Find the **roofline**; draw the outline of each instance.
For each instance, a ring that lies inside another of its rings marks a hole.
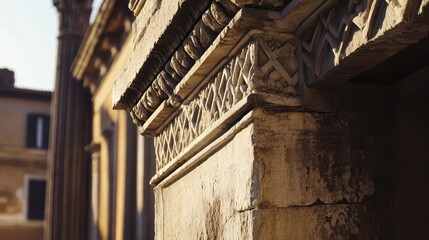
[[[79,80],[82,80],[82,78],[94,53],[95,49],[106,26],[109,17],[116,3],[116,0],[105,0],[102,4],[94,22],[89,28],[86,33],[71,67],[71,72],[74,77]]]
[[[31,89],[13,88],[8,89],[4,88],[0,88],[0,97],[10,97],[27,99],[44,101],[49,102],[51,101],[52,92],[48,91],[36,90]]]

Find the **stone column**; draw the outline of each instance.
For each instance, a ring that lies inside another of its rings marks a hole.
[[[153,139],[149,137],[138,136],[137,141],[137,158],[136,199],[137,206],[136,213],[136,239],[154,239],[154,196],[153,189],[149,183],[151,178],[155,173],[155,162],[150,160],[155,158]]]
[[[95,240],[100,239],[99,222],[99,214],[100,208],[99,210],[100,194],[100,144],[92,143],[85,148],[91,155],[91,163],[90,188],[90,202],[89,217],[88,240]]]
[[[89,200],[88,189],[90,164],[89,155],[84,151],[84,147],[90,143],[91,125],[91,116],[92,112],[89,91],[82,87],[82,83],[73,78],[70,72],[70,68],[78,50],[87,27],[91,8],[91,1],[77,1],[55,0],[53,4],[57,7],[59,14],[59,31],[56,81],[52,104],[51,134],[48,161],[48,179],[45,240],[57,240],[66,239],[83,239],[87,238]]]

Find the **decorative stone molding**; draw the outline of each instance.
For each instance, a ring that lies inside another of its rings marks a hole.
[[[83,81],[83,85],[89,88],[92,94],[94,93],[103,77],[110,67],[118,51],[128,36],[131,30],[132,15],[123,1],[111,0],[107,1],[104,1],[96,18],[90,29],[85,35],[71,69],[73,76],[78,79]]]
[[[190,36],[173,56],[149,88],[143,94],[142,98],[129,110],[135,124],[140,127],[140,132],[155,135],[161,131],[161,125],[168,123],[164,120],[173,114],[184,101],[190,101],[198,91],[212,76],[217,70],[227,63],[228,59],[235,54],[237,50],[253,37],[259,35],[268,41],[269,48],[283,50],[279,60],[290,73],[293,78],[297,79],[296,71],[298,66],[293,53],[295,49],[293,42],[293,35],[285,33],[297,28],[296,14],[289,14],[290,8],[280,12],[276,12],[247,8],[242,8],[229,22],[221,31],[212,37],[210,46],[201,47],[198,54],[194,56],[197,60],[193,59],[191,55],[184,50],[186,44],[193,41],[195,31],[191,32]],[[178,65],[173,68],[173,64],[178,64],[177,56],[184,58],[181,52],[186,54],[186,59],[190,60],[189,69],[182,64]],[[203,16],[201,21],[194,28],[199,29],[199,24],[209,21],[211,12],[218,3],[210,8]],[[299,8],[315,8],[319,5],[313,3],[308,6],[303,6],[299,3],[293,6]],[[283,91],[289,91],[278,86],[271,92],[276,94],[279,90]],[[265,82],[260,88],[267,87]],[[136,87],[130,87],[130,89],[134,91]]]
[[[133,35],[135,47],[134,51],[127,66],[115,82],[113,94],[113,104],[115,109],[123,109],[130,112],[145,92],[149,89],[159,73],[165,68],[166,64],[185,40],[195,26],[197,34],[199,27],[194,25],[199,21],[205,23],[213,24],[217,21],[210,23],[213,11],[225,9],[234,9],[233,19],[227,23],[230,27],[225,27],[222,31],[215,34],[215,39],[218,38],[226,44],[224,55],[235,45],[240,38],[244,37],[248,40],[249,36],[264,29],[274,28],[284,33],[294,31],[301,21],[320,5],[323,0],[305,0],[290,3],[284,10],[277,12],[264,9],[251,8],[246,6],[268,7],[273,9],[269,3],[278,1],[258,1],[257,5],[254,1],[242,1],[241,10],[229,0],[174,0],[174,3],[158,1],[147,1],[140,12],[146,14],[139,14],[133,24]],[[298,9],[301,14],[290,11],[294,8]],[[266,31],[268,36],[275,31]],[[227,32],[236,36],[225,36]],[[283,5],[290,1],[281,1]],[[217,15],[224,16],[221,11]],[[205,11],[204,19],[201,17]],[[283,35],[276,33],[277,37]],[[196,65],[202,60],[197,60]],[[163,24],[167,21],[171,24]],[[149,111],[144,115],[150,115]],[[225,37],[230,38],[224,41]]]
[[[169,97],[173,97],[173,90],[193,65],[197,61],[219,33],[229,22],[232,17],[238,9],[237,6],[233,5],[229,0],[223,0],[221,1],[214,1],[209,8],[202,16],[200,21],[195,25],[192,31],[177,50],[161,71],[148,89],[144,92],[142,97],[132,110],[132,114],[137,123],[146,121],[160,104]]]
[[[396,53],[401,49],[421,39],[427,35],[428,26],[418,22],[422,18],[427,18],[427,3],[423,2],[400,0],[395,1],[379,0],[349,0],[347,1],[329,1],[314,14],[318,17],[308,19],[298,31],[299,40],[298,45],[300,68],[300,76],[308,84],[313,84],[322,79],[339,80],[347,80],[377,63]],[[339,65],[342,71],[331,71]]]
[[[141,13],[137,15],[132,27],[133,31],[133,36],[134,50],[130,58],[129,63],[122,73],[118,76],[113,93],[113,98],[114,108],[119,109],[124,109],[129,112],[138,101],[146,90],[151,86],[152,82],[164,67],[176,50],[182,43],[197,22],[201,20],[201,16],[213,0],[172,0],[170,1],[146,1],[141,10]]]
[[[315,1],[306,0],[292,1],[281,11],[267,10],[234,5],[232,0],[217,0],[212,2],[201,18],[169,57],[161,68],[154,67],[151,73],[144,76],[140,75],[128,82],[139,82],[126,86],[116,84],[114,102],[115,106],[128,110],[134,122],[139,128],[140,133],[155,136],[158,172],[165,173],[183,164],[189,157],[211,141],[233,124],[244,114],[255,106],[300,110],[309,110],[326,111],[326,101],[318,91],[308,87],[320,80],[347,80],[383,60],[412,43],[420,40],[428,32],[427,16],[427,2],[410,1],[388,2],[383,0]],[[160,53],[153,50],[150,54]]]
[[[200,135],[241,101],[248,97],[251,94],[265,93],[270,94],[276,93],[284,97],[289,97],[293,98],[297,97],[297,82],[277,59],[280,51],[273,52],[261,37],[253,40],[236,54],[209,82],[192,100],[189,104],[181,106],[178,114],[164,129],[155,139],[157,167],[161,168],[165,166],[176,157]],[[296,71],[296,67],[291,67],[293,75]],[[252,105],[248,104],[249,109]]]

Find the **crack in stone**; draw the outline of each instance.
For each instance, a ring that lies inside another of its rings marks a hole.
[[[353,202],[355,201],[350,201],[346,199],[343,196],[343,198],[337,201],[333,202],[324,202],[318,198],[313,203],[306,205],[291,205],[283,208],[307,208],[317,206],[321,206],[340,205],[346,205],[361,204],[366,203],[369,199],[369,197],[362,199],[364,200]],[[273,207],[276,208],[280,208],[278,207]]]

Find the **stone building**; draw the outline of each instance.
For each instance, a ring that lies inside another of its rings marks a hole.
[[[155,191],[155,239],[424,239],[428,227],[429,203],[429,163],[426,152],[429,141],[429,113],[425,105],[429,102],[428,59],[429,2],[425,0],[173,0],[167,1],[131,0],[128,5],[136,17],[132,27],[133,52],[115,83],[113,90],[113,106],[129,113],[141,134],[154,137],[156,157],[156,172],[151,181]]]
[[[14,87],[14,73],[7,69],[0,69],[0,238],[6,240],[17,240],[26,239],[43,240],[43,232],[46,176],[47,152],[49,134],[50,106],[51,92],[18,88]]]
[[[92,96],[92,143],[85,148],[92,153],[91,196],[91,210],[94,225],[90,231],[90,239],[153,239],[153,191],[149,184],[149,177],[153,175],[155,166],[153,141],[147,138],[139,137],[135,126],[125,111],[116,111],[112,109],[112,90],[113,82],[124,67],[132,52],[131,26],[133,19],[132,13],[127,6],[128,1],[120,0],[104,0],[94,21],[86,33],[71,69],[74,77],[83,83],[84,87],[89,88]]]
[[[51,143],[48,224],[47,239],[142,239],[145,219],[139,215],[139,206],[150,210],[150,201],[145,201],[145,182],[152,164],[157,166],[151,180],[155,195],[155,239],[424,239],[428,226],[429,206],[429,164],[425,150],[429,143],[429,112],[424,108],[429,99],[429,57],[429,0],[130,0],[127,5],[135,17],[130,19],[123,1],[105,1],[93,25],[87,28],[91,1],[54,0],[60,14],[60,36],[57,83],[54,99],[53,139]],[[137,126],[135,131],[147,137],[135,139],[125,111]],[[154,138],[156,161],[149,156],[150,137]],[[136,142],[138,156],[131,156]],[[121,112],[110,111],[109,104]],[[134,211],[138,217],[128,218]],[[133,167],[138,171],[128,175]]]
[[[132,39],[130,34],[133,15],[127,6],[128,2],[123,0],[103,0],[99,9],[93,9],[94,21],[89,23],[89,15],[92,1],[59,1],[55,3],[59,10],[61,31],[59,40],[60,52],[58,62],[59,66],[53,111],[56,117],[53,122],[54,134],[50,152],[50,179],[47,231],[45,238],[54,240],[65,239],[125,239],[153,239],[153,191],[149,184],[150,176],[154,175],[155,164],[153,143],[152,139],[139,136],[132,121],[124,111],[116,111],[112,109],[112,89],[113,83],[119,73],[124,67],[132,52]]]

